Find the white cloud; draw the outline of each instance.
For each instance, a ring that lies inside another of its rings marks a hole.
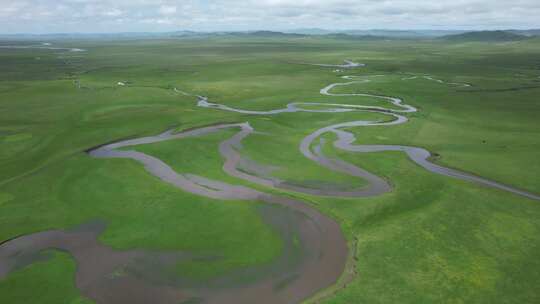
[[[184,29],[199,30],[218,30],[283,29],[287,27],[357,28],[459,28],[463,27],[476,28],[540,27],[540,0],[456,0],[448,1],[416,0],[115,0],[0,0],[0,32],[65,31],[69,29],[86,32],[98,31],[110,31],[180,30]],[[122,28],[108,26],[115,21],[117,25],[120,18]]]
[[[159,12],[164,15],[172,15],[176,13],[177,11],[177,7],[175,6],[171,6],[163,5],[159,7]]]
[[[26,5],[23,1],[19,2],[10,2],[4,3],[2,2],[4,1],[0,2],[0,16],[5,17],[9,17],[17,15],[19,13],[24,9]]]
[[[172,24],[174,23],[173,20],[165,18],[151,18],[147,19],[144,19],[140,21],[143,23],[151,24],[164,25]]]
[[[103,15],[113,17],[117,17],[123,14],[123,12],[121,10],[117,9],[113,9],[103,12]]]

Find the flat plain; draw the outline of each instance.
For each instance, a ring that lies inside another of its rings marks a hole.
[[[102,227],[96,241],[116,251],[187,252],[197,258],[181,258],[166,270],[167,284],[232,288],[259,280],[263,272],[281,259],[299,241],[269,223],[273,220],[298,216],[257,200],[221,200],[193,194],[161,181],[134,160],[93,158],[86,152],[98,146],[119,141],[222,124],[248,123],[254,131],[237,149],[245,158],[269,170],[262,172],[296,187],[353,189],[367,185],[364,179],[321,166],[303,155],[298,147],[306,136],[326,126],[357,120],[384,122],[392,118],[380,112],[353,111],[329,113],[324,104],[344,104],[399,109],[383,100],[357,94],[398,97],[419,111],[407,114],[407,124],[344,128],[356,136],[356,144],[413,146],[430,150],[432,162],[535,194],[540,193],[540,39],[502,43],[397,40],[358,41],[323,38],[248,38],[173,39],[132,41],[78,40],[49,41],[54,45],[84,49],[84,52],[41,49],[0,49],[0,243],[47,230],[72,230],[98,221]],[[238,131],[225,129],[206,135],[141,145],[131,148],[160,159],[175,170],[304,202],[339,225],[347,244],[349,257],[339,281],[302,301],[326,303],[535,303],[540,301],[540,202],[501,190],[429,172],[398,151],[352,153],[327,144],[321,148],[329,158],[344,160],[381,177],[392,186],[390,192],[368,197],[321,196],[282,188],[268,187],[225,173],[219,145]],[[0,303],[28,303],[39,297],[41,303],[92,303],[96,301],[81,293],[75,280],[77,268],[73,255],[52,248],[19,260],[14,270],[2,277],[0,266]],[[231,108],[262,112],[286,107],[290,103],[313,103],[303,108],[317,110],[256,115],[199,106],[200,96]],[[355,76],[358,83],[333,88],[331,97],[320,92],[330,84],[347,82],[341,76]],[[312,64],[342,64],[344,59],[366,64],[355,68],[325,67]],[[293,276],[276,287],[277,292],[295,280]],[[334,141],[336,134],[323,134],[324,143]],[[108,279],[124,275],[119,267]],[[5,45],[22,43],[5,41]]]

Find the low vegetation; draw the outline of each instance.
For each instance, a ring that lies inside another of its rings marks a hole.
[[[0,49],[0,243],[20,235],[51,229],[66,229],[99,218],[109,225],[99,240],[113,248],[126,249],[190,250],[225,257],[212,264],[198,263],[179,265],[178,269],[201,281],[244,266],[265,264],[279,256],[283,245],[277,234],[264,224],[257,212],[260,203],[245,201],[222,202],[185,193],[158,180],[133,161],[92,159],[84,152],[95,146],[125,138],[159,133],[170,128],[184,129],[221,122],[248,122],[259,132],[245,140],[241,153],[276,169],[272,174],[293,181],[335,181],[349,185],[362,185],[364,181],[327,170],[304,158],[297,148],[302,138],[320,127],[358,119],[385,119],[383,115],[360,113],[289,113],[272,116],[253,116],[197,107],[196,98],[175,92],[174,88],[238,108],[259,110],[281,108],[293,101],[371,104],[381,103],[367,98],[343,97],[337,99],[319,94],[319,90],[346,74],[372,77],[373,82],[334,89],[334,93],[359,92],[402,97],[420,111],[410,115],[410,123],[397,126],[352,129],[361,143],[421,146],[437,154],[436,162],[540,194],[540,125],[537,118],[540,111],[540,39],[522,39],[511,33],[473,34],[451,38],[426,41],[366,39],[267,34],[256,36],[197,39],[54,41],[55,45],[84,48],[85,53],[30,49]],[[289,192],[285,194],[302,198],[338,222],[355,253],[354,266],[359,273],[348,286],[323,299],[322,303],[535,303],[540,301],[537,285],[540,281],[540,205],[535,201],[427,172],[399,153],[351,154],[327,146],[325,153],[341,157],[391,181],[395,191],[378,197],[361,199],[326,198]],[[68,255],[53,251],[50,258],[23,268],[0,280],[0,303],[28,303],[27,290],[42,303],[89,303],[80,297],[73,282],[75,263]],[[141,150],[164,159],[180,172],[193,173],[236,184],[249,183],[224,175],[218,149],[219,141],[232,134],[228,130],[208,136],[137,147]],[[368,64],[365,68],[343,71],[300,63],[341,63],[345,58]],[[471,84],[469,88],[420,78],[407,80],[403,78],[427,75],[450,82]]]

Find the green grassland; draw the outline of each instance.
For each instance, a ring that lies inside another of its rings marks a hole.
[[[283,245],[277,233],[263,223],[257,211],[261,203],[241,201],[218,201],[189,194],[168,185],[147,173],[140,164],[126,160],[91,159],[84,151],[92,147],[123,138],[155,134],[170,128],[184,129],[222,122],[248,122],[259,132],[244,140],[242,153],[255,161],[277,168],[272,175],[293,182],[312,181],[336,182],[359,186],[365,181],[328,170],[304,158],[298,149],[301,139],[312,132],[330,124],[361,119],[388,119],[384,115],[369,113],[290,113],[272,116],[253,116],[196,107],[196,99],[173,92],[174,87],[234,107],[257,110],[280,109],[290,102],[322,102],[388,106],[382,101],[369,98],[320,96],[319,90],[346,74],[364,76],[385,74],[385,77],[368,77],[372,82],[336,88],[333,93],[369,93],[401,97],[419,109],[406,124],[388,127],[353,128],[359,143],[421,146],[437,154],[436,162],[540,194],[540,77],[540,40],[534,39],[510,43],[465,43],[414,41],[361,41],[309,38],[298,38],[111,41],[59,41],[54,44],[88,49],[83,53],[60,53],[46,50],[0,49],[0,242],[28,233],[72,227],[98,218],[108,223],[99,241],[118,249],[187,250],[224,257],[216,262],[178,265],[183,274],[202,280],[246,266],[269,263],[278,256]],[[325,198],[289,192],[338,220],[354,252],[357,275],[349,285],[322,299],[322,303],[538,303],[540,299],[540,204],[532,200],[426,172],[399,153],[354,154],[337,150],[327,145],[324,153],[335,155],[390,180],[395,191],[375,198],[357,199]],[[43,303],[84,303],[73,283],[75,264],[67,254],[55,253],[51,258],[18,270],[0,282],[0,302],[28,303],[28,290]],[[235,132],[224,131],[214,134],[137,147],[137,150],[159,157],[180,172],[189,173],[275,192],[226,175],[221,169],[223,162],[218,152],[219,142]],[[299,63],[340,63],[344,58],[366,63],[367,67],[344,72]],[[443,81],[471,83],[468,88],[421,79],[401,80],[407,76],[428,74]]]
[[[51,252],[51,258],[47,261],[37,262],[11,275],[0,284],[0,300],[4,303],[35,303],[38,295],[40,303],[57,303],[80,304],[89,304],[93,302],[79,296],[74,281],[71,277],[75,269],[75,264],[68,254],[62,253]]]

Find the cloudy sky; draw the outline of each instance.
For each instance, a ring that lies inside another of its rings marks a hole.
[[[303,28],[354,29],[475,29],[520,28],[540,28],[540,0],[457,0],[445,1],[423,0],[119,0],[115,1],[99,0],[0,0],[0,33],[101,32],[146,31],[196,30],[201,31],[228,30],[277,30]]]

